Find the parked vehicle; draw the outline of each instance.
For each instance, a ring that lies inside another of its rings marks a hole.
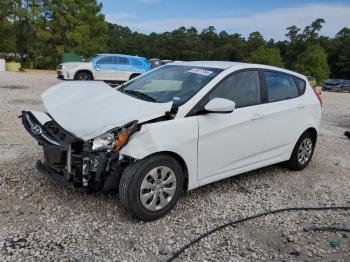
[[[322,90],[325,91],[332,91],[341,92],[346,91],[350,92],[350,80],[334,79],[329,79],[325,81],[323,87],[322,85]]]
[[[172,60],[161,60],[161,64],[163,65],[175,62]]]
[[[302,170],[309,164],[315,148],[321,120],[321,100],[304,76],[294,72],[269,66],[229,62],[176,62],[153,70],[114,89],[102,82],[65,82],[48,89],[42,96],[47,112],[23,111],[22,118],[24,127],[43,147],[45,161],[37,161],[37,170],[63,185],[82,190],[99,191],[118,190],[121,201],[132,217],[142,220],[153,220],[162,217],[172,209],[183,192],[235,175],[284,161],[291,170]]]
[[[73,62],[63,63],[58,66],[57,69],[58,78],[69,80],[101,80],[121,82],[125,82],[150,70],[150,65],[147,59],[142,57],[114,54],[99,54],[89,59],[85,62]]]
[[[160,66],[163,65],[175,62],[172,60],[162,60],[157,58],[153,58],[149,60],[151,65],[151,67],[152,69]]]
[[[157,67],[161,66],[161,59],[155,58],[153,58],[149,60],[151,65],[151,67],[152,69]]]
[[[315,77],[310,76],[306,76],[307,79],[312,87],[316,87],[317,86],[317,82],[315,78]]]

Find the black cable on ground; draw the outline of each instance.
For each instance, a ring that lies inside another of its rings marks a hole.
[[[293,207],[280,209],[259,213],[255,215],[229,222],[219,226],[206,232],[182,247],[171,256],[167,261],[167,262],[171,262],[172,261],[178,257],[187,249],[196,243],[197,243],[202,239],[213,233],[222,229],[229,226],[234,226],[241,223],[251,220],[270,215],[280,213],[286,212],[301,211],[314,211],[337,210],[342,210],[346,211],[350,210],[350,206],[333,206],[331,207]]]
[[[339,232],[350,232],[350,229],[349,228],[345,228],[330,226],[327,226],[323,227],[308,227],[303,229],[307,232],[310,231],[322,231]]]

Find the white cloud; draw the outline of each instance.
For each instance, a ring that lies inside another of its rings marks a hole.
[[[106,20],[110,22],[117,23],[121,22],[122,21],[131,21],[137,19],[137,15],[130,13],[113,13],[111,14],[106,14]]]
[[[332,4],[306,4],[288,8],[280,8],[253,14],[242,16],[237,15],[229,16],[225,16],[206,18],[200,18],[180,17],[172,19],[158,19],[144,21],[123,19],[120,24],[128,26],[132,29],[144,32],[161,32],[173,30],[181,26],[189,27],[194,26],[200,30],[214,24],[217,30],[225,30],[232,33],[239,33],[245,36],[254,31],[258,31],[262,33],[266,39],[274,38],[275,39],[284,39],[287,27],[294,25],[302,28],[318,18],[324,18],[326,22],[323,26],[321,33],[328,36],[333,36],[342,28],[350,25],[350,5]],[[142,0],[145,1],[153,1],[151,0]]]

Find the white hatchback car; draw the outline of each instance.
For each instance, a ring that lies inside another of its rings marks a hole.
[[[172,209],[183,192],[235,175],[283,161],[291,170],[301,170],[309,164],[316,144],[321,118],[321,100],[303,75],[283,69],[262,65],[228,62],[204,62],[180,62],[159,67],[114,89],[102,82],[65,82],[48,89],[42,96],[47,112],[24,111],[22,115],[23,124],[28,131],[44,148],[45,161],[37,161],[37,167],[39,171],[63,185],[83,190],[96,191],[119,190],[121,202],[132,216],[141,220],[152,220],[160,218]]]

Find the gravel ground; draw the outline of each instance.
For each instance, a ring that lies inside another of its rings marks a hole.
[[[104,193],[90,194],[75,192],[57,186],[44,178],[34,170],[35,160],[43,158],[41,149],[25,131],[17,117],[22,110],[44,110],[39,96],[45,89],[57,82],[53,73],[0,73],[0,257],[0,261],[45,261],[49,260],[70,261],[164,261],[174,252],[186,243],[203,233],[221,224],[263,211],[294,206],[315,206],[350,205],[350,141],[343,135],[344,131],[350,129],[350,93],[333,93],[323,92],[323,123],[315,154],[308,168],[301,172],[292,172],[277,166],[271,166],[221,181],[192,191],[182,197],[174,210],[167,216],[157,221],[145,223],[130,219],[124,211],[116,193]],[[350,233],[318,232],[304,230],[311,226],[334,226],[350,228],[350,212],[342,211],[324,211],[315,213],[300,212],[279,214],[258,219],[233,227],[228,227],[209,236],[193,246],[180,256],[178,260],[193,261],[350,261]]]

